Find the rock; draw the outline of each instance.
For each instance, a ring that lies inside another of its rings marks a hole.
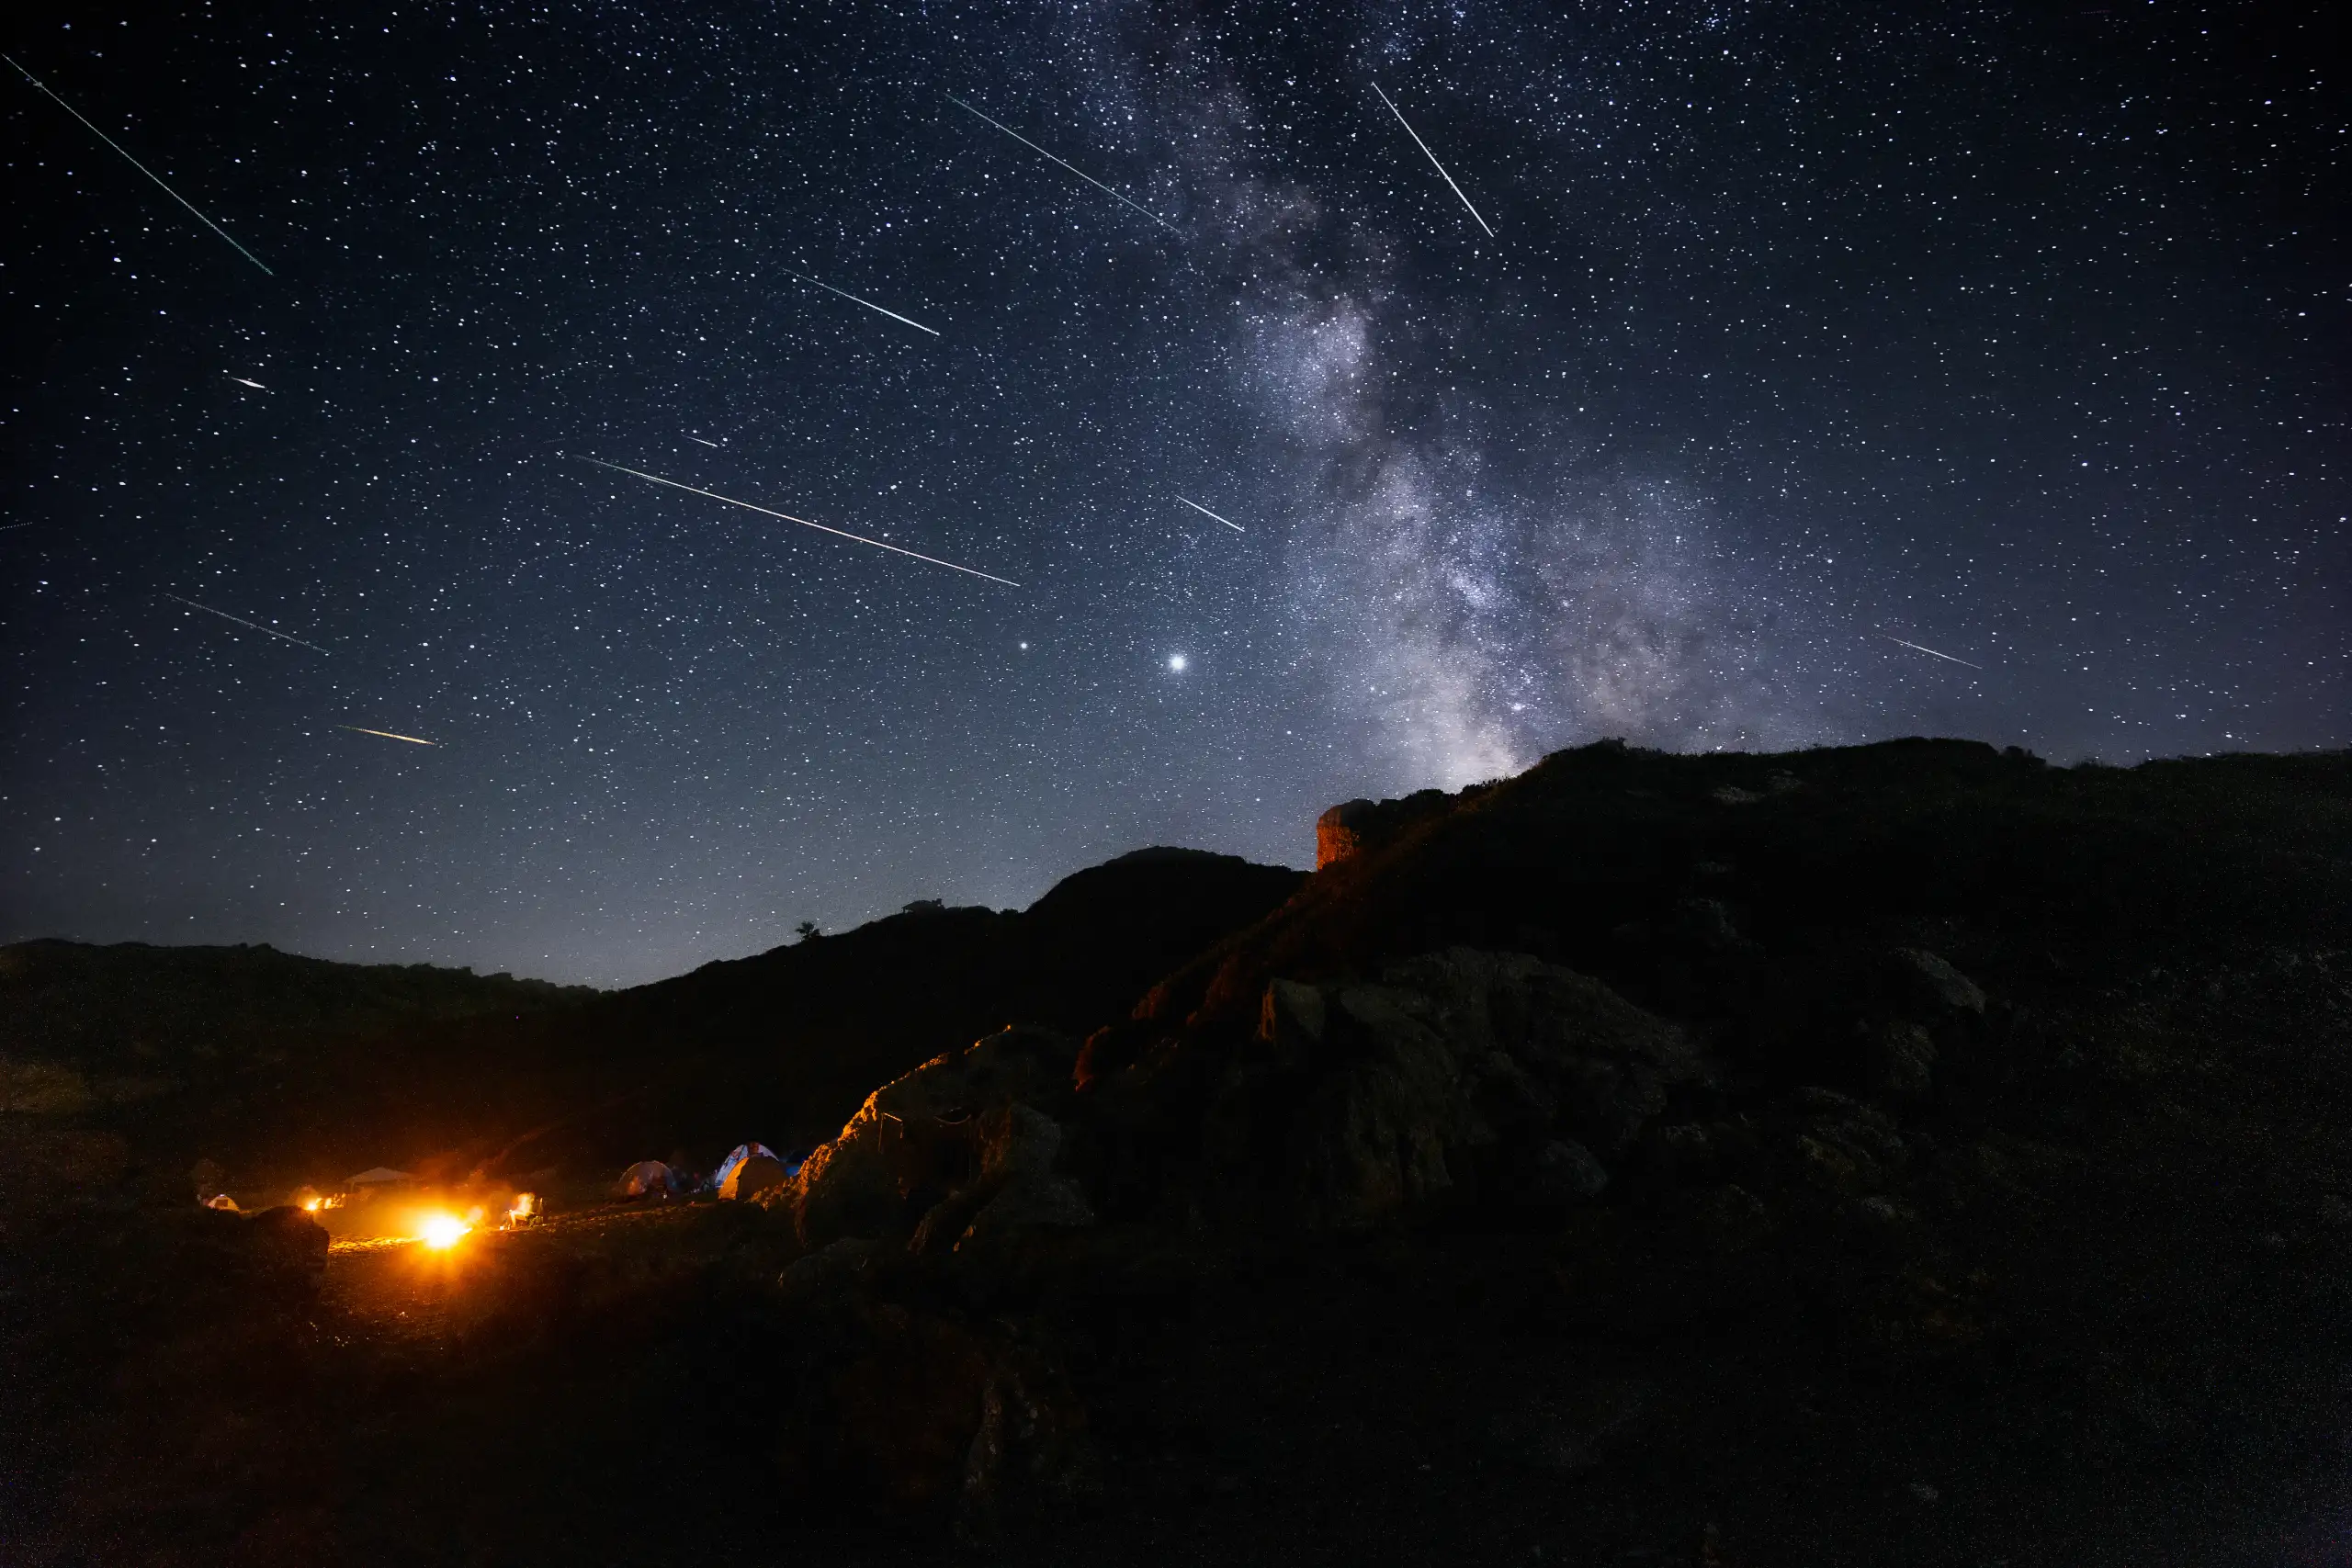
[[[1589,1470],[1631,1443],[1661,1417],[1665,1402],[1660,1386],[1645,1379],[1629,1378],[1604,1382],[1561,1399],[1542,1403],[1527,1410],[1500,1416],[1489,1424],[1489,1438],[1498,1457],[1529,1470],[1555,1475],[1571,1475]]]
[[[952,1190],[969,1184],[992,1149],[1006,1171],[1034,1166],[1052,1117],[1034,1108],[1066,1104],[1078,1047],[1068,1036],[1039,1029],[1010,1028],[959,1053],[946,1054],[875,1091],[836,1138],[811,1154],[797,1179],[760,1196],[763,1202],[786,1207],[804,1246],[818,1247],[843,1236],[905,1236],[915,1231],[918,1221]],[[1010,1114],[1016,1102],[1030,1109],[1035,1120]]]
[[[1018,1177],[1045,1174],[1052,1169],[1063,1141],[1062,1126],[1050,1117],[1026,1104],[1014,1102],[982,1115],[978,1123],[981,1179],[990,1181],[1004,1181]]]
[[[821,1405],[792,1428],[775,1456],[786,1482],[835,1505],[844,1495],[862,1499],[895,1524],[913,1520],[949,1525],[967,1541],[992,1535],[1004,1517],[1057,1514],[1094,1490],[1097,1466],[1087,1434],[1086,1414],[1060,1367],[1048,1355],[994,1326],[900,1306],[876,1305],[858,1310],[829,1355]]]
[[[1546,1144],[1537,1155],[1528,1194],[1532,1201],[1548,1206],[1561,1206],[1595,1198],[1609,1186],[1610,1174],[1590,1151],[1574,1141],[1555,1139]]]
[[[850,1287],[868,1268],[873,1259],[889,1250],[888,1243],[860,1238],[842,1238],[792,1262],[780,1274],[777,1284],[786,1296],[800,1299],[834,1294]]]
[[[1983,1016],[1986,1004],[1985,992],[1940,956],[1922,949],[1901,948],[1891,953],[1889,970],[1904,1000],[1932,1017],[1953,1015]]]
[[[1589,977],[1526,955],[1454,947],[1392,965],[1380,984],[1272,982],[1261,1004],[1260,1053],[1237,1066],[1211,1113],[1203,1145],[1212,1189],[1231,1207],[1262,1208],[1271,1184],[1277,1210],[1309,1228],[1355,1228],[1437,1201],[1481,1195],[1499,1203],[1548,1207],[1589,1197],[1607,1180],[1606,1162],[1623,1153],[1679,1088],[1712,1081],[1712,1068],[1679,1032]]]
[[[1917,1101],[1928,1098],[1934,1088],[1933,1073],[1938,1053],[1934,1039],[1918,1023],[1883,1022],[1870,1032],[1866,1051],[1866,1071],[1871,1090],[1889,1099],[1900,1101]]]
[[[1317,825],[1317,870],[1391,841],[1419,821],[1447,814],[1454,804],[1454,798],[1434,789],[1419,791],[1402,798],[1375,801],[1359,798],[1330,807],[1318,818]]]
[[[1851,1195],[1877,1192],[1908,1163],[1909,1151],[1889,1119],[1877,1109],[1830,1089],[1810,1088],[1800,1091],[1796,1100],[1803,1118],[1795,1142],[1800,1169],[1816,1185]]]
[[[1277,1056],[1288,1064],[1302,1060],[1322,1043],[1327,1021],[1327,1007],[1324,993],[1316,987],[1279,978],[1270,982],[1261,1008],[1260,1038],[1275,1047]]]
[[[1356,799],[1332,807],[1320,815],[1317,822],[1317,867],[1318,871],[1358,852],[1362,846],[1361,826],[1375,808],[1375,803],[1366,799]]]
[[[1035,1172],[1009,1181],[978,1211],[956,1246],[958,1251],[1016,1233],[1044,1228],[1077,1228],[1093,1225],[1097,1218],[1081,1188],[1069,1178]]]

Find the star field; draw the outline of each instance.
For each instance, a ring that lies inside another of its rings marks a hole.
[[[1494,776],[1605,734],[1672,748],[1801,746],[1938,732],[2025,745],[2059,761],[2346,744],[2345,96],[2300,13],[2144,4],[2041,17],[1980,6],[615,7],[611,6],[337,6],[330,17],[77,7],[19,20],[8,53],[268,267],[240,255],[14,72],[0,86],[15,220],[0,243],[0,299],[12,323],[0,545],[0,936],[268,942],[331,957],[452,963],[599,983],[636,982],[885,913],[915,897],[1021,905],[1072,869],[1156,841],[1301,863],[1327,804]],[[596,465],[614,464],[1005,580],[995,582]]]

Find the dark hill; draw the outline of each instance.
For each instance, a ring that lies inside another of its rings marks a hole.
[[[421,964],[354,965],[285,953],[266,945],[166,947],[133,942],[103,946],[45,939],[0,947],[0,1060],[49,1066],[47,1095],[70,1101],[144,1099],[177,1090],[213,1088],[257,1071],[307,1065],[352,1044],[469,1020],[514,1018],[570,1007],[595,994],[591,989]]]
[[[1953,927],[2009,958],[2120,972],[2168,946],[2256,947],[2321,920],[2339,936],[2352,913],[2352,757],[2242,755],[2116,767],[2052,768],[2027,753],[1959,740],[1905,740],[1782,755],[1669,755],[1606,743],[1555,754],[1506,784],[1386,804],[1394,830],[1330,865],[1284,908],[1194,960],[1144,999],[1136,1017],[1152,1024],[1251,1025],[1266,980],[1374,974],[1389,959],[1453,943],[1523,950],[1621,981],[1681,1012],[1694,998],[1668,997],[1651,971],[1657,933],[1689,917],[1693,901],[1720,905],[1753,938],[1782,950],[1826,932]]]
[[[631,1151],[714,1153],[744,1137],[809,1144],[831,1134],[874,1087],[927,1059],[1018,1021],[1081,1034],[1123,1016],[1152,983],[1225,934],[1254,921],[1298,889],[1305,874],[1197,851],[1155,847],[1067,876],[1024,912],[921,906],[839,935],[823,936],[602,998],[575,1017],[534,1027],[535,1036],[560,1028],[563,1050],[576,1060],[602,1058],[609,1104],[511,1157],[542,1159],[551,1146],[609,1161]]]
[[[835,1129],[875,1084],[1019,1018],[1081,1032],[1122,1015],[1158,976],[1289,897],[1304,874],[1194,851],[1154,848],[1072,874],[1025,911],[926,908],[617,994],[420,966],[341,964],[255,947],[179,948],[37,942],[0,950],[0,1054],[6,1091],[45,1127],[122,1132],[139,1163],[167,1188],[201,1155],[255,1190],[326,1180],[374,1163],[462,1170],[502,1158],[512,1168],[595,1179],[648,1153],[708,1161],[742,1138],[813,1141]]]

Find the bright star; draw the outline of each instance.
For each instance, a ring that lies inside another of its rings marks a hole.
[[[1168,667],[1171,671],[1180,672],[1183,671],[1187,666],[1187,660],[1184,655],[1178,653],[1170,656],[1168,660]]]

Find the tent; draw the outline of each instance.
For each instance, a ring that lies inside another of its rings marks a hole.
[[[622,1173],[616,1184],[617,1194],[626,1198],[637,1198],[650,1195],[668,1197],[679,1191],[684,1185],[669,1166],[660,1160],[644,1160],[632,1165]]]
[[[725,1201],[749,1199],[760,1191],[783,1184],[787,1179],[784,1165],[773,1156],[763,1152],[731,1163],[718,1190],[718,1197]]]
[[[417,1179],[413,1175],[387,1167],[376,1167],[348,1178],[345,1185],[352,1201],[364,1203],[415,1184]]]
[[[773,1161],[778,1159],[774,1152],[762,1144],[752,1142],[737,1145],[718,1167],[706,1184],[705,1190],[724,1193],[728,1182],[743,1162],[755,1156],[763,1156]]]

